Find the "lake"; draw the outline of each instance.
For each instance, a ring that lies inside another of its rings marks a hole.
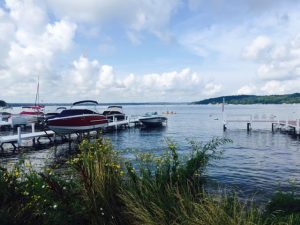
[[[124,112],[129,115],[139,115],[149,112],[156,112],[160,113],[168,111],[176,112],[176,114],[165,115],[168,117],[168,123],[166,127],[151,129],[146,129],[134,128],[103,134],[111,140],[116,149],[137,149],[151,152],[155,154],[159,154],[167,147],[166,140],[169,139],[175,142],[178,146],[180,152],[187,152],[190,146],[188,140],[194,140],[202,142],[206,142],[210,140],[214,137],[225,137],[230,139],[234,142],[221,147],[224,151],[222,155],[221,159],[213,161],[208,170],[211,183],[215,181],[222,187],[234,187],[239,191],[246,196],[250,196],[254,195],[262,199],[267,199],[273,192],[279,188],[287,190],[294,186],[300,189],[300,142],[298,138],[285,133],[277,132],[271,133],[271,123],[265,123],[253,124],[251,132],[247,132],[246,123],[228,123],[228,128],[224,133],[222,127],[222,119],[221,106],[211,105],[125,105]],[[300,118],[300,105],[297,104],[293,105],[225,105],[225,114],[234,114],[251,115],[255,118],[264,118],[293,119]],[[41,167],[50,162],[55,158],[54,151],[55,146],[50,148],[36,151],[29,151],[22,155],[14,155],[0,159],[4,164],[14,164],[21,156],[30,159],[37,168]],[[56,147],[61,149],[67,148],[67,144]],[[101,106],[99,111],[105,110],[105,106]],[[50,111],[56,107],[47,107]],[[2,131],[1,135],[5,135]]]

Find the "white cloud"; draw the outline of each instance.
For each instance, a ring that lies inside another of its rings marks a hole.
[[[256,60],[261,57],[265,50],[266,51],[271,45],[271,41],[269,37],[265,36],[258,36],[251,42],[249,46],[246,47],[243,53],[243,57],[247,58],[248,59]]]
[[[221,85],[212,83],[206,83],[199,74],[188,68],[182,70],[163,73],[142,74],[140,75],[129,74],[125,76],[121,76],[115,73],[114,68],[109,65],[102,65],[96,60],[91,61],[87,58],[82,56],[80,58],[74,61],[72,67],[63,73],[62,78],[58,84],[58,93],[65,93],[64,98],[73,101],[76,95],[82,98],[90,98],[101,99],[106,102],[113,101],[125,102],[132,101],[190,101],[190,99],[198,99],[204,94],[209,96],[215,94],[221,90]]]
[[[54,79],[54,63],[57,55],[67,50],[71,47],[77,25],[66,20],[56,21],[52,23],[48,22],[48,18],[43,7],[38,5],[36,0],[21,0],[23,1],[8,0],[6,3],[7,11],[1,11],[0,17],[5,18],[5,26],[8,31],[8,38],[2,41],[1,46],[5,46],[6,48],[1,49],[4,56],[4,60],[0,61],[0,74],[1,86],[11,87],[10,90],[3,92],[2,96],[9,99],[17,97],[26,101],[33,101],[36,88],[37,77],[40,76],[41,83],[50,87]],[[0,23],[0,30],[4,29],[2,20]],[[47,93],[51,93],[51,90],[47,90]]]
[[[212,96],[218,93],[222,90],[222,85],[220,84],[209,83],[205,85],[204,88],[203,94],[207,96]]]
[[[256,93],[257,89],[256,86],[252,85],[244,85],[246,86],[242,86],[239,90],[238,88],[237,94],[240,95],[248,95]]]
[[[167,29],[167,24],[168,25],[172,16],[176,11],[180,4],[180,0],[130,0],[126,1],[120,0],[100,1],[96,0],[47,0],[48,4],[53,10],[58,17],[67,17],[73,21],[87,23],[103,24],[112,22],[113,23],[117,23],[123,26],[126,30],[130,30],[131,32],[137,32],[145,30],[150,31],[158,37],[164,40],[170,40],[170,35]],[[133,38],[133,33],[128,38]]]
[[[278,81],[270,81],[266,83],[261,89],[265,94],[282,94],[286,93],[286,89],[285,85],[281,83]]]

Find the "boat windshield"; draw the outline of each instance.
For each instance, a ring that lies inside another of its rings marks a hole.
[[[97,114],[97,113],[91,110],[85,109],[70,109],[68,110],[63,110],[60,114],[60,116],[70,116],[75,115],[90,114]]]
[[[158,115],[158,113],[156,112],[148,112],[144,115],[147,116],[151,116]]]

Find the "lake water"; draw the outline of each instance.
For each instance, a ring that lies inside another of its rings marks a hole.
[[[221,106],[183,105],[140,105],[136,106],[124,106],[124,112],[129,115],[139,115],[151,111],[163,112],[170,111],[176,112],[176,114],[168,115],[168,123],[166,127],[151,129],[145,129],[135,128],[104,134],[104,136],[110,138],[116,149],[138,149],[144,151],[148,151],[157,154],[161,153],[166,147],[166,139],[170,139],[177,143],[178,147],[181,152],[186,152],[189,148],[188,140],[194,140],[204,142],[210,141],[213,137],[225,137],[231,139],[233,142],[222,147],[224,151],[221,159],[213,161],[208,170],[208,174],[211,181],[217,181],[219,185],[223,186],[234,187],[239,191],[248,196],[256,195],[257,197],[267,199],[272,193],[280,187],[284,190],[291,188],[290,181],[294,182],[294,186],[299,190],[300,186],[300,140],[290,135],[279,132],[271,133],[271,123],[265,123],[253,124],[251,132],[247,132],[246,123],[229,123],[227,131],[223,133]],[[240,114],[239,118],[245,118],[249,115],[256,119],[267,119],[271,118],[282,119],[293,119],[300,118],[300,105],[225,105],[225,112],[228,120],[231,114]],[[54,147],[37,151],[29,151],[22,156],[31,160],[35,166],[40,167],[54,158]],[[16,155],[0,159],[4,163],[13,163],[21,156]],[[67,145],[63,145],[59,148],[67,148]],[[104,110],[104,106],[100,108]]]

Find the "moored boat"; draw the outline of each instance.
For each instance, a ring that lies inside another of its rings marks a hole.
[[[122,106],[108,106],[108,107],[104,112],[103,110],[103,115],[107,117],[109,121],[113,121],[114,118],[118,121],[126,119],[125,118],[125,113],[124,115]]]
[[[161,116],[156,113],[158,112],[153,112],[155,113],[147,113],[143,116],[139,118],[139,120],[144,126],[153,127],[157,126],[161,126],[165,123],[167,122],[167,117]]]
[[[96,108],[93,110],[86,108],[73,108],[76,106],[89,103],[95,106],[99,104],[95,101],[89,100],[74,102],[70,109],[66,109],[54,117],[47,120],[47,124],[50,129],[57,133],[64,134],[73,133],[77,133],[100,129],[108,126],[108,122],[107,118],[103,115],[97,112]]]
[[[60,114],[62,111],[68,109],[65,107],[57,107],[55,112],[49,112],[45,114],[44,115],[45,120],[48,120],[49,118],[53,118]]]
[[[20,113],[21,116],[25,117],[28,121],[28,122],[32,122],[36,123],[42,121],[44,117],[44,106],[39,105],[35,105],[33,106],[24,106],[22,107],[22,111]]]

